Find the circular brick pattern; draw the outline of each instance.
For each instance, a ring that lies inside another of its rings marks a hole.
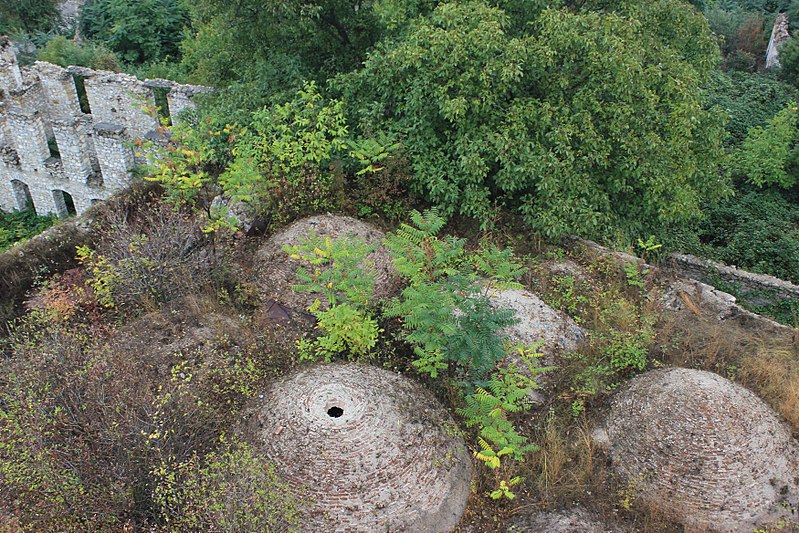
[[[404,377],[382,369],[367,366],[330,364],[311,367],[273,384],[250,410],[246,423],[247,437],[273,461],[282,477],[298,491],[305,491],[302,499],[311,506],[303,529],[315,531],[450,531],[456,526],[466,506],[472,473],[470,458],[451,418],[427,390]]]
[[[640,502],[659,509],[691,529],[721,531],[752,531],[755,526],[770,524],[791,513],[799,501],[799,447],[786,428],[762,400],[745,388],[710,372],[676,368],[649,372],[632,379],[627,388],[615,397],[604,428],[615,468],[627,481]]]

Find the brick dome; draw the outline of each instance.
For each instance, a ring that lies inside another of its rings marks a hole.
[[[333,240],[344,237],[354,237],[376,247],[375,251],[367,255],[365,259],[372,264],[364,267],[371,269],[375,275],[375,285],[373,293],[376,298],[384,298],[390,295],[398,283],[387,250],[382,244],[385,234],[374,226],[351,217],[327,214],[309,217],[297,221],[271,236],[259,249],[256,254],[258,264],[258,276],[262,283],[265,300],[273,299],[297,308],[308,308],[318,295],[307,293],[299,293],[292,291],[291,286],[297,283],[296,271],[299,266],[309,267],[306,263],[290,258],[283,247],[299,244],[312,232],[321,237],[329,237]]]
[[[470,458],[451,418],[430,393],[419,385],[392,372],[369,366],[329,364],[313,366],[272,384],[249,411],[245,427],[249,440],[275,463],[279,473],[294,489],[306,491],[302,497],[311,507],[304,529],[317,531],[450,531],[456,526],[466,506],[472,473]]]
[[[799,498],[799,445],[765,402],[745,388],[710,372],[676,368],[649,372],[632,379],[626,388],[615,397],[605,423],[604,431],[614,468],[631,484],[641,503],[657,508],[689,528],[716,531],[752,531],[755,526],[769,524],[786,515],[798,518],[795,511]]]

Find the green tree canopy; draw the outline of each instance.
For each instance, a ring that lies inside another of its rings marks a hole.
[[[445,210],[487,220],[493,203],[501,202],[518,209],[533,227],[551,237],[571,232],[595,236],[625,227],[650,226],[700,216],[700,199],[722,197],[728,188],[718,171],[723,133],[721,112],[703,110],[700,86],[717,61],[718,49],[702,17],[680,1],[636,2],[587,2],[584,10],[546,9],[521,33],[512,32],[507,12],[483,1],[441,3],[430,16],[416,21],[397,42],[379,45],[360,71],[338,78],[335,85],[345,96],[356,123],[380,126],[402,136],[412,160],[418,187]]]
[[[13,33],[19,31],[29,32],[48,32],[58,17],[57,1],[53,0],[0,0],[0,34]]]
[[[799,101],[799,92],[792,86],[773,78],[751,73],[714,71],[705,86],[705,107],[718,106],[729,115],[725,127],[729,133],[726,142],[729,147],[739,147],[752,127],[764,125],[791,101]]]
[[[99,41],[118,54],[125,60],[132,63],[141,63],[164,58],[168,56],[177,57],[179,53],[179,45],[183,37],[183,28],[188,22],[188,15],[179,0],[90,0],[81,8],[81,28],[86,36]]]
[[[780,77],[795,86],[799,87],[799,38],[793,38],[781,46],[779,50],[779,58],[781,66],[779,70]]]
[[[734,153],[734,165],[736,171],[757,186],[776,185],[785,188],[792,188],[799,179],[799,131],[797,127],[797,105],[791,101],[787,107],[778,113],[763,127],[758,126],[751,129],[740,150]]]
[[[265,67],[278,73],[270,75],[280,77],[284,61],[293,70],[298,64],[307,76],[321,81],[336,72],[357,67],[378,38],[381,25],[370,2],[342,0],[222,0],[199,0],[190,6],[197,31],[186,43],[188,69],[196,72],[203,83],[221,84],[252,79]],[[387,19],[404,20],[405,15],[398,12],[384,14]]]

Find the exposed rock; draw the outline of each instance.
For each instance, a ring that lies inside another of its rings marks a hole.
[[[744,327],[763,334],[780,336],[791,339],[795,337],[796,330],[770,319],[747,310],[738,305],[734,296],[699,281],[677,279],[669,283],[665,290],[661,299],[664,308],[674,311],[690,311],[694,313],[699,313],[701,309],[707,311],[717,320],[721,322],[727,321],[734,322]]]
[[[541,266],[553,277],[571,276],[576,280],[587,277],[586,269],[577,263],[569,259],[565,260],[559,261],[545,261]]]
[[[246,411],[244,430],[247,440],[260,449],[275,463],[279,473],[293,488],[304,491],[303,499],[312,506],[302,527],[303,531],[450,531],[458,524],[469,496],[472,471],[469,456],[461,439],[453,434],[454,424],[447,413],[427,390],[407,379],[383,369],[356,365],[316,365],[275,383]]]
[[[73,29],[77,32],[79,31],[79,26],[78,21],[81,7],[85,2],[85,0],[58,0],[57,5],[61,19],[59,22],[59,28],[64,30]]]
[[[507,533],[537,532],[546,533],[596,533],[621,532],[626,530],[617,526],[611,526],[581,508],[575,508],[560,511],[538,512],[524,516],[516,517],[506,529]]]
[[[697,281],[677,279],[668,285],[661,299],[665,308],[675,311],[679,311],[694,306],[701,306],[710,311],[717,320],[723,321],[737,313],[738,308],[735,297],[706,284]]]
[[[732,532],[751,532],[754,527],[772,524],[786,515],[797,521],[796,507],[799,502],[799,446],[765,402],[743,387],[710,372],[678,368],[648,372],[633,379],[614,399],[603,429],[596,432],[597,439],[608,444],[614,469],[629,482],[640,503],[660,511],[691,529]]]
[[[585,330],[576,324],[568,315],[549,306],[534,294],[525,290],[510,289],[491,293],[490,304],[494,309],[513,309],[519,322],[507,328],[504,333],[508,334],[512,342],[530,346],[543,340],[543,344],[537,349],[544,357],[538,363],[542,366],[554,365],[555,355],[575,350],[586,334]],[[506,357],[507,362],[516,364],[519,371],[529,375],[526,365],[519,356],[511,352]],[[535,404],[542,404],[546,396],[539,391],[532,391],[527,398]],[[536,376],[536,382],[543,390],[547,384],[547,374],[540,374]]]
[[[593,241],[588,240],[575,237],[571,237],[571,241],[603,256],[611,258],[620,264],[631,263],[651,268],[651,265],[647,265],[643,259],[625,252],[611,249],[603,246]]]
[[[771,35],[766,54],[766,70],[775,67],[780,67],[779,54],[779,50],[780,46],[790,39],[788,16],[784,13],[779,13],[776,18],[773,26]]]
[[[254,222],[254,217],[249,215],[246,204],[240,201],[236,202],[229,197],[220,195],[213,198],[210,207],[211,211],[219,216],[224,218],[231,224],[245,233],[249,232]]]
[[[372,270],[375,274],[374,297],[384,298],[390,295],[398,285],[388,253],[382,244],[385,234],[374,226],[350,217],[327,214],[314,216],[297,221],[268,239],[256,253],[256,260],[260,265],[258,274],[263,288],[264,301],[272,299],[299,309],[305,309],[310,306],[318,295],[307,293],[299,293],[292,291],[291,286],[297,283],[296,271],[299,266],[306,266],[303,262],[293,259],[283,250],[284,246],[298,244],[310,233],[335,239],[347,236],[363,239],[367,244],[376,245],[376,250],[366,256],[365,260],[374,264],[363,266]]]
[[[747,295],[749,300],[758,305],[766,305],[776,300],[799,300],[799,286],[773,276],[748,272],[732,266],[686,254],[676,254],[669,255],[668,262],[672,269],[682,276],[712,284],[720,280],[735,288],[740,295]]]

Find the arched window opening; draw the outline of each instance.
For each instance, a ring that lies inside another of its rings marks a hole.
[[[52,192],[55,205],[55,211],[59,217],[64,217],[71,216],[76,214],[76,210],[72,196],[67,192],[60,190],[53,190]]]
[[[78,75],[73,75],[73,79],[75,84],[76,92],[78,96],[80,108],[83,113],[87,114],[91,114],[91,111],[87,94],[84,82],[85,77]]]
[[[35,208],[28,185],[21,181],[14,179],[11,183],[13,195],[17,210],[23,211],[29,208]]]

